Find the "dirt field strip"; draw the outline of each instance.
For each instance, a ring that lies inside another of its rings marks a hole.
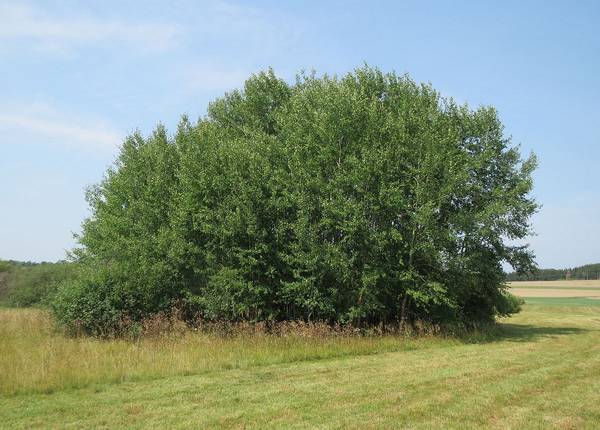
[[[600,298],[600,289],[596,290],[561,289],[551,289],[519,288],[510,288],[510,292],[515,295],[521,297],[555,297],[559,298],[564,297],[579,297]]]
[[[508,282],[508,285],[513,288],[524,287],[547,287],[551,288],[562,287],[572,288],[585,287],[591,287],[600,289],[600,280],[560,280],[556,281],[520,281]]]
[[[510,292],[519,297],[532,298],[536,297],[541,298],[570,298],[580,297],[600,299],[600,280],[574,280],[570,281],[531,281],[509,282]]]

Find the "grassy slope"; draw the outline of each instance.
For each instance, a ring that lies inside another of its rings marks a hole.
[[[139,374],[140,380],[120,383],[89,383],[83,388],[62,388],[48,394],[25,392],[0,396],[0,423],[7,428],[116,428],[207,428],[461,428],[600,428],[600,306],[566,299],[536,299],[536,304],[527,305],[524,312],[505,323],[502,336],[495,341],[472,343],[431,338],[418,341],[387,339],[359,343],[311,345],[317,350],[303,350],[302,343],[294,341],[285,346],[272,340],[267,344],[263,338],[253,342],[259,346],[241,345],[236,353],[229,344],[229,359],[194,375],[151,379],[152,374]],[[257,349],[279,353],[278,360],[257,359]],[[218,362],[221,345],[204,344]],[[172,348],[161,349],[157,354],[170,354],[178,364],[178,352]],[[240,361],[248,349],[255,360]],[[93,374],[100,363],[92,361],[89,373]],[[57,338],[52,341],[60,345],[64,340]],[[46,357],[47,366],[53,357]]]

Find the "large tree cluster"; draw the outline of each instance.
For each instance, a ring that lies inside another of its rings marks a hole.
[[[84,222],[76,257],[85,269],[81,278],[64,286],[53,305],[58,319],[67,324],[78,324],[94,334],[112,328],[123,316],[135,320],[176,305],[192,315],[211,320],[304,320],[362,324],[423,320],[436,322],[489,320],[514,309],[504,287],[503,263],[522,271],[532,265],[532,254],[526,247],[513,245],[529,233],[529,219],[538,207],[530,195],[535,158],[522,159],[517,148],[511,144],[493,107],[472,109],[441,97],[431,86],[414,83],[410,78],[363,67],[341,78],[301,74],[292,86],[268,71],[251,76],[240,91],[234,91],[210,104],[207,115],[194,124],[184,117],[173,136],[160,125],[147,139],[136,133],[125,140],[115,164],[87,195],[92,215]]]

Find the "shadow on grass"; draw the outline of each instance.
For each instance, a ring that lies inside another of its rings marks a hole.
[[[503,323],[499,323],[487,330],[473,334],[466,339],[468,343],[486,343],[502,341],[525,342],[530,342],[538,340],[542,338],[581,334],[591,331],[590,330],[574,327],[551,327],[519,324]]]

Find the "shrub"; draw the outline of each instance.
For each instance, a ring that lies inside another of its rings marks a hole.
[[[516,296],[506,291],[501,291],[501,297],[496,303],[496,311],[497,315],[502,316],[507,316],[521,311],[522,307],[525,303],[524,299]]]
[[[535,158],[521,159],[517,148],[510,143],[493,108],[468,109],[440,96],[431,86],[417,84],[409,78],[364,67],[341,78],[302,76],[291,86],[269,71],[252,76],[241,91],[234,91],[210,104],[207,117],[192,125],[185,117],[172,138],[161,125],[148,139],[136,133],[125,140],[116,162],[102,182],[87,193],[93,216],[85,221],[76,256],[93,276],[65,288],[55,307],[56,316],[67,325],[81,320],[86,331],[94,333],[124,316],[137,322],[181,302],[186,312],[208,320],[247,321],[318,321],[366,326],[380,323],[421,321],[433,323],[491,321],[495,315],[513,312],[503,292],[503,261],[520,270],[532,266],[533,256],[527,248],[508,244],[529,234],[529,219],[538,207],[530,195]]]
[[[59,324],[64,325],[71,333],[87,333],[102,336],[107,336],[119,331],[120,321],[125,317],[121,309],[128,299],[115,292],[112,281],[101,273],[100,274],[83,276],[60,286],[51,303],[51,308]]]

